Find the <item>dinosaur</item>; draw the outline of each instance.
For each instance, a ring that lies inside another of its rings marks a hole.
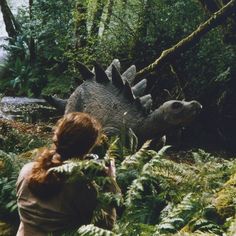
[[[44,96],[46,101],[66,114],[72,112],[77,111],[89,113],[99,120],[103,126],[105,134],[112,135],[118,133],[122,127],[131,128],[137,137],[140,143],[143,143],[147,140],[159,138],[166,134],[171,128],[183,126],[192,121],[201,110],[202,105],[195,100],[191,101],[170,100],[162,104],[159,108],[152,110],[152,98],[150,94],[144,95],[147,84],[147,79],[143,79],[138,83],[132,86],[136,73],[136,67],[133,65],[127,69],[124,73],[120,74],[120,63],[118,59],[114,59],[110,66],[104,71],[99,64],[95,64],[93,71],[89,70],[83,63],[78,63],[78,68],[84,80],[82,84],[78,86],[68,99],[65,100],[50,96]]]

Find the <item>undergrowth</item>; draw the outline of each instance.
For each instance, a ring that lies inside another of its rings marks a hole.
[[[203,150],[199,150],[186,152],[188,156],[188,162],[185,163],[185,157],[183,154],[182,161],[178,162],[172,160],[173,152],[170,156],[170,147],[166,146],[158,152],[148,149],[148,144],[146,144],[139,150],[134,151],[128,155],[128,149],[123,149],[121,156],[120,144],[117,140],[113,140],[110,145],[104,159],[101,163],[105,164],[107,158],[115,158],[117,169],[117,181],[122,191],[123,199],[119,196],[100,194],[100,207],[106,202],[113,201],[118,208],[118,219],[114,228],[113,232],[96,227],[93,224],[80,227],[76,232],[65,234],[66,235],[125,235],[129,236],[136,235],[207,235],[234,235],[236,226],[235,209],[235,195],[232,186],[235,186],[236,162],[234,159],[223,159],[219,157],[213,156]],[[0,176],[0,186],[1,196],[0,200],[1,212],[7,213],[16,212],[15,191],[15,181],[22,163],[17,163],[17,155],[1,152],[0,166],[2,170]],[[73,180],[86,176],[86,179],[95,179],[99,187],[107,181],[105,177],[96,175],[100,170],[100,164],[96,161],[90,160],[85,162],[69,162],[61,167],[57,167],[55,170],[69,174]],[[94,215],[95,219],[99,216],[99,207]],[[192,159],[190,165],[189,163],[189,155]],[[225,206],[222,202],[225,197]],[[221,199],[221,203],[218,205],[219,199]],[[225,214],[221,214],[223,208]],[[80,174],[85,172],[85,176]]]
[[[9,124],[6,122],[1,122],[0,127],[0,150],[2,150],[8,153],[9,152],[17,154],[20,154],[26,152],[35,148],[41,147],[47,145],[49,142],[49,135],[42,135],[42,132],[37,132],[37,127],[33,125],[25,129],[25,127],[22,128],[20,125],[17,127],[13,127]],[[16,121],[15,124],[17,124]]]

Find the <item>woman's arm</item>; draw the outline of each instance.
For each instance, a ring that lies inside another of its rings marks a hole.
[[[116,208],[110,204],[109,203],[105,209],[103,209],[104,213],[103,215],[104,217],[96,223],[97,226],[103,228],[111,230],[113,228],[116,221]],[[106,192],[110,192],[115,194],[117,193],[121,193],[121,191],[117,183],[116,182],[116,174],[115,161],[116,160],[112,159],[109,166],[106,170],[107,174],[110,178],[110,180],[109,184],[106,185],[104,191]]]

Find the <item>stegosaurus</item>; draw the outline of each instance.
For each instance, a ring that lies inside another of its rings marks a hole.
[[[136,67],[133,65],[126,70],[123,74],[120,74],[120,63],[118,59],[114,59],[110,66],[105,71],[97,64],[95,64],[93,73],[83,64],[78,62],[78,68],[84,80],[82,84],[78,86],[68,99],[64,100],[50,96],[44,97],[51,105],[67,113],[77,111],[89,113],[100,121],[104,128],[105,132],[109,134],[118,132],[123,127],[131,128],[137,136],[140,143],[142,143],[147,140],[160,137],[173,127],[182,126],[193,120],[200,111],[202,107],[200,103],[196,101],[188,101],[171,100],[166,102],[156,109],[152,111],[152,98],[150,94],[144,95],[148,81],[145,78],[138,83],[131,87],[133,83],[136,73]]]

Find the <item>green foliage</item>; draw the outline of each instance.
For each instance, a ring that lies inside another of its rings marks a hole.
[[[0,149],[1,149],[8,153],[8,152],[12,152],[18,154],[23,153],[21,152],[26,152],[35,148],[36,148],[49,144],[49,140],[45,137],[46,138],[39,137],[39,135],[37,134],[33,134],[21,132],[19,130],[9,127],[5,125],[2,125],[0,129],[1,132],[0,137],[1,140],[0,145]]]
[[[114,58],[120,58],[124,67],[134,62],[138,68],[146,66],[159,56],[163,50],[173,45],[189,34],[201,23],[207,18],[198,2],[193,0],[189,1],[167,1],[163,0],[157,1],[130,0],[126,1],[115,1],[110,11],[108,11],[109,5],[112,1],[101,1],[102,5],[96,4],[100,1],[67,1],[63,0],[57,1],[35,0],[32,5],[31,14],[26,8],[17,18],[21,25],[22,30],[17,39],[11,39],[10,50],[9,73],[5,75],[4,89],[9,86],[19,94],[30,94],[39,95],[42,89],[64,95],[69,94],[69,87],[73,82],[71,78],[79,78],[76,62],[81,61],[90,66],[94,61],[98,61],[105,66]],[[152,95],[156,98],[157,105],[164,100],[169,99],[166,88],[172,98],[186,98],[199,97],[208,104],[215,106],[215,99],[221,110],[232,95],[232,91],[228,84],[232,83],[232,79],[235,72],[234,64],[235,58],[235,47],[224,43],[221,29],[216,29],[209,33],[194,48],[187,51],[171,62],[175,73],[167,67],[162,70],[160,74],[151,75],[151,80],[158,78],[158,87],[154,84]],[[47,84],[48,76],[57,78],[59,74],[64,88],[58,88],[56,83]],[[99,28],[99,33],[93,34],[90,30],[94,25]],[[96,19],[96,11],[102,11],[101,19]],[[36,56],[32,62],[32,50]],[[212,97],[209,101],[208,96],[210,90]],[[180,83],[176,80],[176,76],[180,79]],[[32,38],[34,43],[32,47]]]
[[[62,74],[63,75],[54,75],[53,73],[49,73],[51,74],[48,74],[48,79],[47,86],[42,89],[42,94],[46,95],[59,94],[61,98],[68,97],[68,94],[71,90],[73,85],[73,81],[66,75]]]
[[[3,90],[9,90],[16,95],[33,96],[39,96],[42,90],[47,84],[47,74],[53,74],[56,76],[64,72],[67,67],[67,60],[64,55],[65,51],[72,43],[72,38],[73,30],[71,10],[73,7],[73,1],[50,1],[39,0],[34,1],[30,11],[27,9],[21,11],[17,18],[21,26],[21,31],[17,37],[9,39],[9,44],[4,46],[9,55],[5,68],[1,83],[4,85]]]
[[[52,63],[49,61],[54,61],[53,65],[54,67],[62,63],[65,59],[63,55],[65,51],[71,43],[73,31],[72,30],[73,25],[71,20],[72,16],[71,9],[73,9],[74,1],[60,0],[61,1],[52,0],[54,1],[38,0],[34,2],[32,8],[32,20],[29,21],[30,26],[27,23],[23,25],[31,34],[37,43],[37,55],[40,61],[45,63],[46,65]]]
[[[138,235],[143,235],[138,231],[139,225],[154,225],[148,230],[152,230],[153,235],[173,235],[178,232],[190,232],[198,234],[206,234],[222,235],[225,229],[222,225],[221,217],[217,213],[215,207],[211,205],[214,201],[215,195],[229,178],[231,174],[235,172],[235,161],[226,161],[213,156],[201,150],[192,153],[194,164],[177,163],[168,159],[168,155],[162,150],[158,153],[148,150],[142,150],[133,155],[132,160],[129,156],[121,165],[118,169],[118,181],[120,185],[125,192],[125,204],[126,208],[118,224],[124,235],[133,235],[129,232],[134,232]],[[131,179],[130,177],[131,172],[135,172]],[[125,185],[121,181],[126,181]],[[136,159],[135,154],[138,154]]]
[[[75,160],[66,161],[63,165],[56,167],[50,169],[49,171],[54,171],[68,175],[67,181],[69,182],[80,181],[88,183],[93,183],[93,186],[96,188],[98,196],[97,199],[98,203],[93,215],[93,220],[91,221],[95,223],[104,218],[104,210],[109,206],[113,206],[117,207],[122,205],[122,197],[120,193],[115,194],[110,192],[106,192],[105,190],[107,186],[112,185],[119,190],[119,188],[113,179],[106,175],[105,168],[105,160],[101,161],[90,159],[92,160],[85,160],[73,159]]]
[[[102,177],[102,182],[107,180],[105,176],[104,178],[105,170],[105,164],[103,163],[99,163],[98,161],[94,160],[84,160],[82,161],[78,159],[74,159],[76,160],[69,161],[65,161],[63,165],[56,167],[50,169],[50,171],[55,171],[61,173],[68,174],[68,182],[73,181],[75,181],[82,178],[89,182],[90,181],[94,180],[94,177],[97,176],[96,180],[100,183]]]
[[[47,84],[47,79],[43,69],[39,64],[32,64],[30,61],[30,55],[29,40],[26,35],[22,35],[17,37],[16,39],[9,39],[9,44],[4,46],[5,50],[8,52],[9,56],[6,63],[3,67],[4,72],[2,81],[1,82],[3,86],[1,91],[5,92],[5,90],[12,90],[16,95],[21,96],[39,96],[43,87]]]
[[[130,127],[127,131],[126,127],[122,127],[122,128],[119,135],[112,137],[107,141],[107,145],[108,147],[104,158],[107,160],[108,160],[111,158],[115,159],[118,164],[122,162],[129,154],[134,153],[137,151],[138,143],[137,137],[134,133]]]
[[[108,204],[123,209],[119,215],[118,220],[113,232],[104,230],[92,225],[83,226],[76,232],[67,235],[161,235],[222,235],[227,231],[232,234],[235,220],[234,215],[225,222],[218,213],[215,205],[216,193],[220,192],[227,182],[235,172],[236,168],[236,164],[235,160],[225,160],[214,156],[202,150],[192,151],[192,164],[184,163],[185,157],[183,154],[183,162],[178,163],[172,160],[173,155],[167,146],[157,152],[148,149],[148,143],[144,145],[141,149],[134,153],[125,157],[122,162],[117,162],[117,180],[123,194],[124,205],[120,194],[114,194],[103,191],[106,185],[113,182],[105,173],[105,166],[107,159],[116,157],[112,151],[117,150],[118,141],[116,139],[111,145],[104,159],[79,160],[75,159],[66,162],[61,166],[50,169],[50,171],[56,171],[68,175],[68,181],[84,181],[93,182],[98,194],[98,206],[94,213],[93,219],[92,223],[96,223],[104,214],[103,210]],[[11,154],[1,153],[0,165],[5,172],[1,172],[0,181],[0,186],[1,194],[0,205],[4,207],[5,214],[10,214],[11,211],[16,212],[15,189],[15,183],[19,170],[23,163],[17,164],[22,159],[17,159],[16,155]],[[189,157],[189,152],[185,154]]]
[[[110,231],[102,229],[93,225],[84,225],[86,226],[82,226],[78,229],[77,233],[79,233],[74,235],[89,236],[95,236],[93,235],[100,236],[116,236],[116,235],[118,236],[118,234],[115,234]]]
[[[168,205],[165,210],[163,210],[160,223],[156,227],[155,235],[164,235],[167,233],[175,233],[182,228],[184,229],[181,231],[187,231],[192,232],[199,231],[213,233],[220,235],[224,232],[213,220],[207,219],[203,217],[203,213],[206,208],[202,205],[202,201],[196,194],[188,193],[183,199],[180,203],[175,206]]]
[[[17,213],[16,192],[15,185],[18,175],[20,168],[23,166],[24,162],[23,160],[19,160],[15,154],[13,153],[6,153],[1,150],[0,151],[0,206],[1,218],[8,217],[12,217],[16,218]]]
[[[99,6],[97,1],[35,0],[32,7],[32,16],[26,8],[18,17],[22,30],[16,39],[9,39],[9,45],[5,46],[10,55],[0,82],[2,91],[8,90],[18,95],[37,96],[42,90],[47,94],[62,94],[65,98],[70,92],[69,87],[74,86],[73,78],[80,79],[76,66],[77,60],[89,65],[94,61],[98,61],[105,66],[114,58],[119,58],[125,68],[133,62],[139,69],[149,64],[160,55],[163,50],[173,45],[193,31],[207,17],[197,1],[170,0],[148,1],[139,0],[115,1],[112,10],[108,14],[109,1],[103,1]],[[215,199],[217,195],[236,172],[236,160],[225,160],[212,155],[202,150],[190,151],[191,163],[182,161],[178,162],[172,160],[166,147],[159,152],[149,150],[147,144],[137,151],[137,140],[130,130],[128,137],[122,133],[120,139],[114,139],[110,141],[107,154],[100,164],[95,161],[68,163],[54,170],[61,172],[65,172],[71,175],[71,181],[81,178],[91,181],[95,174],[98,191],[109,180],[102,175],[104,165],[110,157],[116,159],[118,183],[122,190],[125,201],[114,231],[126,235],[223,235],[235,235],[235,216],[231,214],[226,221],[222,220],[215,208]],[[235,62],[236,58],[235,47],[224,42],[224,32],[220,26],[206,35],[195,46],[172,60],[170,70],[169,64],[160,71],[149,76],[148,90],[152,93],[156,105],[169,98],[198,98],[206,108],[205,116],[206,124],[215,125],[213,129],[229,143],[235,146],[233,135],[235,135]],[[14,185],[19,167],[15,165],[15,154],[4,154],[4,161],[0,160],[0,164],[4,163],[4,170],[0,175],[0,187],[1,191],[0,206],[4,206],[3,212],[15,211]],[[38,146],[45,145],[46,141],[38,137],[11,131],[6,138],[3,132],[1,139],[1,148],[7,152],[11,151],[18,153],[26,151]],[[123,205],[120,196],[100,193],[98,202],[102,208],[104,202],[110,202],[114,205]],[[78,232],[85,235],[112,235],[112,233],[90,225],[81,228]],[[101,22],[97,21],[96,14],[97,10],[102,11]],[[100,29],[97,34],[90,31],[94,25]],[[98,207],[94,217],[100,217],[101,212]],[[79,13],[78,4],[82,5],[84,11]]]

